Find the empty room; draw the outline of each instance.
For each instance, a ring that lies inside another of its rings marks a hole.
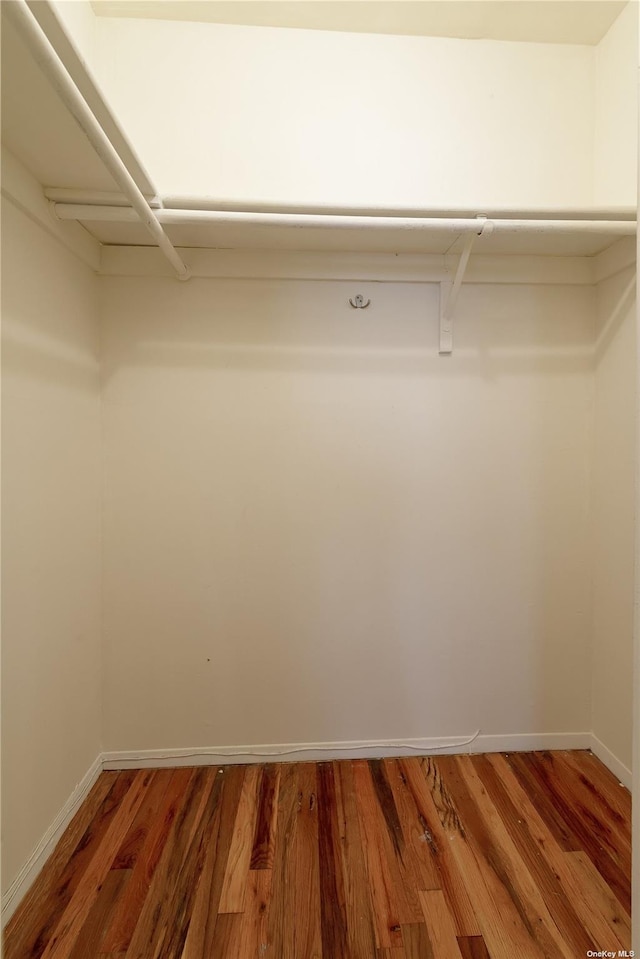
[[[640,788],[640,510],[636,258],[639,17],[635,0],[2,0],[2,931],[4,959],[572,959],[631,956],[640,949],[640,823],[631,792]]]

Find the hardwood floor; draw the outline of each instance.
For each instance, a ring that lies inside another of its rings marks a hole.
[[[580,751],[147,770],[103,773],[5,931],[5,959],[488,959],[582,959],[588,951],[630,949],[630,795],[592,754]]]

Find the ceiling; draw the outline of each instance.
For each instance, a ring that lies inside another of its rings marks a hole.
[[[487,0],[93,0],[92,7],[99,16],[178,20],[351,32],[515,41],[596,45],[601,40],[626,4],[625,0]]]

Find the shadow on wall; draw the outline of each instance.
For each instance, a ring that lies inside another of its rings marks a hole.
[[[108,749],[126,749],[468,735],[479,726],[488,734],[589,730],[590,539],[588,487],[594,320],[593,290],[579,287],[466,286],[460,300],[453,357],[437,356],[437,286],[424,284],[316,282],[109,279],[103,281],[106,655]],[[352,311],[346,300],[359,291],[373,301],[367,311]]]

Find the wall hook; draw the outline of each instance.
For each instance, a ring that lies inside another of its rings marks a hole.
[[[370,299],[365,300],[361,294],[357,294],[355,298],[348,301],[353,308],[358,309],[363,309],[367,308],[370,304]]]

